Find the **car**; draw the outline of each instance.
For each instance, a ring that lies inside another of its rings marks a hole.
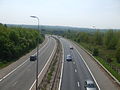
[[[86,80],[85,83],[84,88],[85,86],[85,90],[97,90],[96,86],[92,80]]]
[[[35,55],[31,55],[30,57],[30,61],[34,61],[37,60],[37,56]]]
[[[73,49],[73,46],[70,46],[70,49]]]
[[[71,55],[67,55],[66,60],[68,61],[72,61],[72,56]]]

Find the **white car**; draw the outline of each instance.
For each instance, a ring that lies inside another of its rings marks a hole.
[[[85,90],[97,90],[96,86],[92,80],[86,80],[85,83],[84,88],[85,86]]]

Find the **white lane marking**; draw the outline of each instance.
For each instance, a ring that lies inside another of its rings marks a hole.
[[[29,90],[32,90],[33,87],[36,82],[36,80],[35,80]]]
[[[52,53],[49,58],[47,62],[39,74],[38,77],[38,79],[46,67],[48,63],[53,55],[55,51],[56,45],[56,44],[55,42],[55,46],[52,52]],[[36,82],[36,78],[35,80],[29,90],[32,90],[33,87]]]
[[[0,82],[6,78],[15,71],[23,65],[30,59],[28,57],[28,59],[17,67],[6,75],[2,78],[1,77]],[[41,49],[42,49],[47,45],[49,40],[47,42],[39,51],[40,53]],[[34,55],[37,53],[33,54]]]
[[[76,72],[77,72],[76,68],[75,71]]]
[[[72,63],[75,64],[75,62]]]
[[[88,69],[88,70],[90,73],[96,84],[99,90],[101,90],[96,80],[91,71],[86,62],[80,53],[76,48],[77,47],[74,47],[82,59]]]
[[[58,90],[62,89],[61,88],[61,85],[63,72],[64,60],[64,50],[62,41],[60,39],[62,46],[62,50],[63,54],[62,52],[63,56],[62,63],[61,72],[59,85]]]
[[[77,83],[78,87],[80,87],[80,83],[78,81]]]
[[[1,81],[7,77],[15,71],[24,64],[28,61],[28,59],[16,68],[6,75],[1,79],[0,80]]]

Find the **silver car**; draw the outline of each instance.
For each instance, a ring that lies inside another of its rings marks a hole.
[[[97,90],[96,86],[92,80],[86,80],[85,83],[84,88],[85,86],[85,90]]]
[[[66,60],[68,61],[72,61],[72,56],[71,55],[67,55]]]

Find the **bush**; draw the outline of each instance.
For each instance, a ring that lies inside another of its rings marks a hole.
[[[115,54],[117,62],[120,63],[120,46],[116,51],[116,56]]]
[[[91,55],[95,56],[98,56],[99,54],[98,48],[94,48],[93,50],[93,54]]]

